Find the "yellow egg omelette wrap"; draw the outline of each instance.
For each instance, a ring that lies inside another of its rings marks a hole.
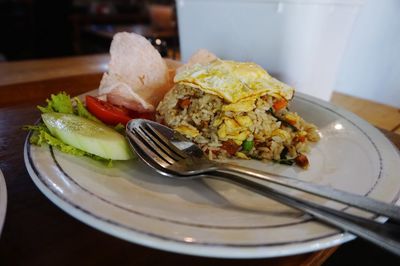
[[[272,77],[261,67],[255,63],[245,62],[238,62],[217,59],[206,65],[196,64],[177,74],[174,79],[174,82],[197,88],[207,93],[215,95],[224,99],[229,103],[235,103],[243,100],[249,97],[253,98],[267,94],[271,96],[288,100],[292,99],[294,93],[294,89],[286,84]]]

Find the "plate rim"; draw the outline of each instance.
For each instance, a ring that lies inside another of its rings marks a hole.
[[[176,253],[207,257],[224,258],[268,258],[293,255],[303,253],[316,251],[338,245],[351,240],[356,237],[349,233],[338,233],[322,239],[329,239],[321,244],[319,240],[304,241],[300,244],[281,245],[261,247],[240,247],[217,245],[207,245],[199,243],[188,243],[160,237],[154,236],[135,230],[126,230],[126,229],[93,217],[94,216],[88,214],[83,210],[77,208],[60,197],[45,185],[36,174],[31,165],[27,163],[27,170],[38,189],[54,204],[73,217],[87,225],[100,231],[114,236],[134,244],[142,245],[148,247]],[[24,148],[24,160],[28,160],[27,150]],[[284,249],[283,246],[290,246],[290,249]]]
[[[355,238],[352,234],[340,232],[331,236],[324,237],[325,241],[321,243],[321,239],[301,242],[301,244],[290,244],[252,248],[253,247],[215,246],[208,246],[201,243],[192,243],[178,242],[173,239],[162,239],[137,231],[129,230],[130,235],[125,233],[124,229],[115,225],[96,219],[86,213],[82,210],[77,209],[71,204],[65,201],[48,188],[40,179],[35,172],[28,157],[28,149],[29,147],[28,136],[25,141],[24,150],[24,159],[26,167],[32,179],[37,187],[56,205],[72,216],[88,225],[93,227],[101,231],[115,236],[133,243],[140,244],[151,248],[155,248],[167,251],[186,254],[201,256],[225,258],[262,258],[292,255],[324,249],[347,242]],[[380,131],[361,118],[350,112],[334,105],[311,96],[299,93],[302,98],[314,104],[317,104],[347,117],[358,129],[360,126],[356,124],[361,121],[365,122],[367,126],[377,132],[394,146]],[[400,191],[399,191],[394,202],[399,201]],[[380,217],[379,221],[383,222],[386,220]]]

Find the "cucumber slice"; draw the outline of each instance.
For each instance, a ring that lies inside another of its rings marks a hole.
[[[105,125],[85,118],[70,114],[54,113],[42,113],[42,119],[52,135],[56,137],[65,143],[83,151],[99,156],[106,159],[117,160],[127,160],[134,157],[126,140],[122,135]]]

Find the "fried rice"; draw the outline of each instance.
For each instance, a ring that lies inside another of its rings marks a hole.
[[[170,127],[181,133],[199,145],[210,159],[218,159],[233,158],[266,160],[291,165],[295,163],[303,168],[307,168],[309,164],[306,154],[309,150],[309,143],[319,141],[319,136],[316,126],[307,122],[296,113],[289,111],[289,106],[284,99],[266,94],[255,98],[251,108],[245,107],[236,108],[219,97],[205,92],[199,89],[183,84],[176,84],[165,96],[158,106],[156,120]]]

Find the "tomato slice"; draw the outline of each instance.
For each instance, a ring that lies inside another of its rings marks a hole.
[[[112,125],[116,125],[119,123],[125,125],[133,118],[129,116],[129,111],[124,108],[122,108],[101,100],[87,94],[86,99],[86,106],[89,112],[91,113],[104,123]]]

